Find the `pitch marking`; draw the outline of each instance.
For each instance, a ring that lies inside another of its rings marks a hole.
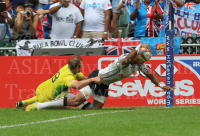
[[[98,115],[104,114],[108,114],[111,113],[110,114],[122,112],[127,112],[132,111],[134,110],[128,110],[124,111],[117,111],[109,112],[97,113],[87,114],[83,115],[73,116],[61,118],[48,120],[33,122],[21,124],[9,125],[0,126],[0,129],[10,128],[24,126],[30,125],[43,123],[52,122],[63,120],[72,119],[73,118],[84,117]]]

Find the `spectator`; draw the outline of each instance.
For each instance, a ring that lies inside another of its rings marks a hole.
[[[98,1],[88,0],[83,0],[80,6],[81,10],[82,13],[84,17],[84,21],[83,36],[82,38],[101,38],[108,39],[108,34],[110,19],[110,9],[112,8],[111,4],[109,0],[102,0]]]
[[[1,12],[1,17],[2,15],[5,19],[6,24],[5,22],[5,24],[0,24],[0,41],[9,41],[10,39],[11,38],[12,38],[10,31],[10,26],[12,23],[12,19],[10,14],[8,13],[10,12],[5,11],[3,12]]]
[[[9,27],[10,30],[9,30],[12,36],[14,33],[14,28],[13,30],[14,26],[14,21],[16,17],[16,12],[12,7],[12,0],[3,0],[1,1],[6,3],[6,11],[9,12],[9,13],[11,16],[13,23],[12,21],[12,25],[11,23]]]
[[[167,0],[156,0],[161,7],[163,10],[164,12],[164,8]],[[155,0],[154,0],[154,1],[155,1]]]
[[[37,12],[39,15],[43,15],[42,24],[42,28],[44,33],[44,37],[45,39],[50,37],[50,33],[52,28],[52,18],[49,13],[50,6],[52,5],[51,3],[49,4],[48,4],[41,8],[37,10]],[[54,4],[60,1],[58,0],[52,0],[52,2]]]
[[[164,7],[164,19],[163,23],[167,30],[168,28],[168,23],[166,22],[169,22],[169,18],[168,17],[170,13],[169,10],[170,1],[172,4],[172,6],[178,8],[176,9],[181,9],[184,5],[186,0],[166,0],[166,3]]]
[[[50,10],[49,12],[52,17],[52,31],[50,35],[51,38],[54,39],[62,39],[77,38],[77,37],[80,32],[82,28],[82,24],[83,18],[80,11],[77,7],[70,3],[70,0],[59,0],[61,1],[50,6]]]
[[[37,9],[41,9],[43,7],[47,4],[50,4],[51,2],[51,0],[39,0],[38,3]]]
[[[186,0],[166,0],[166,5],[165,3],[164,11],[165,15],[169,15],[169,7],[171,1],[172,5],[172,6],[177,8],[180,9],[184,6]]]
[[[16,9],[15,9],[17,13],[17,14],[21,12],[24,12],[25,11],[24,4],[25,3],[20,2],[16,4]],[[15,18],[14,23],[14,34],[17,34],[17,29],[16,28],[17,26],[16,21],[17,23],[17,19],[15,16],[14,20]]]
[[[12,17],[16,16],[16,11],[12,9],[12,0],[2,0],[2,2],[6,2],[6,11],[8,11],[11,16]]]
[[[138,1],[136,1],[136,5],[135,10],[131,15],[130,18],[131,20],[135,20],[137,18],[136,26],[135,30],[134,37],[156,37],[158,36],[158,32],[156,22],[157,21],[160,19],[163,20],[163,13],[162,9],[158,3],[156,2],[154,3],[150,1],[152,0],[143,0],[145,1],[141,3]]]
[[[32,1],[29,1],[27,0],[27,2],[24,6],[25,8],[25,12],[19,12],[17,15],[17,23],[16,21],[17,28],[17,32],[21,34],[29,34],[36,35],[36,33],[38,22],[38,16],[34,11],[34,9],[35,5],[31,3],[28,3]]]
[[[77,9],[78,7],[80,11],[80,5],[82,1],[83,0],[71,0],[71,3],[77,7]],[[82,38],[83,32],[82,28],[78,36],[78,38]],[[82,23],[82,27],[83,29],[83,25]],[[83,21],[82,20],[82,22],[83,22]]]
[[[18,13],[22,11],[25,11],[24,3],[20,2],[16,4],[16,12]]]
[[[181,10],[182,10],[194,13],[200,13],[200,0],[194,0],[194,2],[188,2],[183,6]]]
[[[121,0],[117,7],[116,8],[117,10],[121,10],[119,9],[126,7],[126,20],[128,23],[128,37],[134,37],[134,31],[135,23],[137,19],[135,21],[131,21],[130,18],[131,13],[134,11],[134,6],[136,1],[134,0]],[[141,2],[142,4],[142,1]]]
[[[117,10],[116,8],[118,4],[120,1],[121,0],[112,0],[112,16],[111,25],[111,29],[112,29],[114,33],[114,37],[117,38],[118,38],[118,34],[119,32],[118,31],[117,24],[120,14],[120,10]]]
[[[82,1],[83,0],[71,0],[71,3],[76,6],[76,7],[80,9],[80,5]]]

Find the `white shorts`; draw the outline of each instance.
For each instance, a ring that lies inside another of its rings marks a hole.
[[[101,96],[94,94],[89,85],[86,86],[79,91],[82,92],[86,100],[88,100],[93,94],[94,96],[94,100],[95,100],[104,104],[106,100],[106,97],[105,96]]]

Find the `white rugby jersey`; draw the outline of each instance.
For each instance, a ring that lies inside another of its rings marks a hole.
[[[100,70],[98,75],[101,76],[102,80],[103,83],[107,85],[108,85],[117,81],[119,81],[125,78],[130,76],[132,74],[139,70],[143,72],[144,73],[148,72],[148,69],[145,64],[139,64],[141,65],[136,64],[132,65],[131,64],[125,65],[123,65],[119,62],[129,54],[127,53],[128,54],[124,54],[120,56],[112,63],[108,65],[109,66],[105,68]]]

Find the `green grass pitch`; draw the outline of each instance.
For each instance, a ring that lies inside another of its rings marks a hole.
[[[104,108],[100,110],[95,110],[85,111],[78,109],[63,110],[59,109],[50,109],[35,111],[26,112],[21,109],[0,109],[0,136],[65,136],[108,136],[163,136],[200,136],[200,107],[195,106],[193,107],[174,107],[170,108],[160,107],[154,107],[112,108]]]

